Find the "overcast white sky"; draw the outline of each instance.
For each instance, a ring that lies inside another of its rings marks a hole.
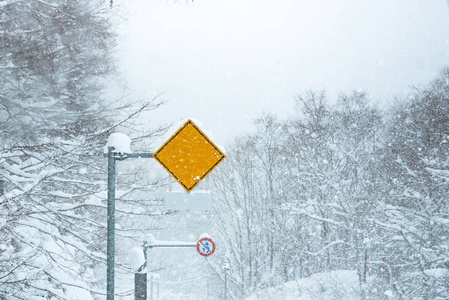
[[[248,131],[252,126],[252,120],[264,112],[273,112],[284,118],[293,111],[294,96],[310,89],[326,89],[331,98],[335,98],[339,93],[362,89],[367,91],[372,99],[384,105],[393,101],[394,96],[402,96],[414,85],[423,85],[434,79],[445,66],[449,66],[449,8],[447,0],[269,0],[198,0],[188,3],[181,0],[176,4],[174,0],[130,0],[131,13],[122,28],[119,52],[122,69],[136,95],[162,93],[169,103],[160,108],[153,122],[174,122],[190,116],[203,122],[204,128],[212,133],[214,143],[225,144],[241,131]]]

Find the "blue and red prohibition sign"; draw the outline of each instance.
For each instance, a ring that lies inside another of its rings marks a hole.
[[[203,238],[201,238],[197,243],[197,250],[199,254],[205,257],[207,257],[211,255],[215,252],[215,243],[211,238],[205,237]]]

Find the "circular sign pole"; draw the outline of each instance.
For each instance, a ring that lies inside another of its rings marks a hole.
[[[107,263],[106,286],[107,290],[106,295],[106,300],[114,300],[114,276],[115,272],[114,268],[115,260],[115,193],[116,173],[115,170],[116,160],[124,160],[128,158],[152,158],[154,153],[119,153],[115,152],[115,147],[112,146],[108,147],[108,152],[103,155],[108,158],[108,190],[107,197],[108,195],[107,210]]]
[[[114,300],[114,269],[115,235],[115,171],[115,166],[114,147],[108,147],[108,191],[107,214],[107,300]]]
[[[197,243],[197,247],[196,245],[197,251],[201,256],[207,257],[210,256],[214,253],[216,248],[215,243],[211,238],[207,237],[202,237]]]

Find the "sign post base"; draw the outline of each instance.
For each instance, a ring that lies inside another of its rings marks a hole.
[[[135,273],[135,300],[147,300],[147,273]]]

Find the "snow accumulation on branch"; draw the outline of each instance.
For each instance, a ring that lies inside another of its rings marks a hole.
[[[302,214],[312,219],[329,223],[333,224],[337,226],[341,226],[342,224],[343,223],[330,219],[321,217],[307,213],[305,210],[305,209],[300,208],[302,209],[292,209],[292,214]]]
[[[424,168],[430,173],[434,175],[442,178],[449,179],[449,170],[439,169],[432,168],[428,167]]]
[[[58,8],[58,5],[46,2],[39,0],[35,0],[35,2],[37,2],[41,4],[55,8]]]
[[[319,255],[326,250],[331,247],[335,245],[341,244],[345,244],[346,245],[351,246],[351,245],[341,240],[337,240],[333,242],[332,242],[323,248],[319,251],[315,253],[307,252],[305,252],[306,254],[314,256],[318,256]]]

